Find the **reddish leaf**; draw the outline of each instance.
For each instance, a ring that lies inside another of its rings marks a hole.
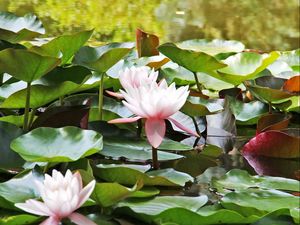
[[[283,86],[283,90],[290,92],[300,92],[300,75],[296,76],[295,76],[289,79],[285,82]]]
[[[220,91],[219,92],[219,97],[221,98],[225,98],[227,95],[233,97],[238,100],[243,101],[243,97],[242,90],[239,88],[234,87],[236,88],[223,89]]]
[[[67,126],[75,126],[83,128],[87,128],[87,123],[89,108],[89,106],[60,106],[58,107],[52,107],[48,109],[39,116],[34,122],[31,128],[32,129],[39,127],[55,127],[55,128]]]
[[[270,157],[281,158],[295,158],[300,157],[300,147],[299,149],[300,144],[299,129],[288,129],[280,131],[275,130],[271,130],[261,133],[257,135],[253,138],[244,146],[243,151],[243,155],[261,155]]]
[[[156,35],[150,34],[145,32],[140,29],[137,29],[136,32],[136,45],[139,57],[160,55],[157,49],[157,48],[159,45],[159,39]]]
[[[300,164],[299,160],[289,159],[273,158],[264,156],[254,155],[244,155],[244,156],[248,163],[255,171],[258,175],[262,175],[273,176],[290,178],[300,180],[300,178],[297,174],[300,172],[299,170]]]
[[[289,115],[287,116],[283,114],[279,114],[268,114],[264,115],[258,120],[256,133],[258,134],[262,132],[264,132],[268,130],[282,130],[288,127],[289,121],[291,118],[291,116]]]

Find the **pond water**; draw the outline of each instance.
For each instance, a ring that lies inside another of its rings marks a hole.
[[[20,15],[31,12],[37,14],[43,22],[49,36],[74,32],[85,29],[95,29],[94,38],[101,41],[133,41],[135,37],[135,31],[137,27],[156,34],[161,38],[161,42],[172,41],[178,41],[196,38],[208,38],[235,39],[243,42],[247,48],[257,48],[263,50],[286,50],[299,48],[300,27],[299,10],[300,2],[296,0],[234,0],[184,0],[138,0],[134,1],[112,0],[63,0],[53,0],[49,1],[39,0],[0,0],[0,10],[13,12]]]

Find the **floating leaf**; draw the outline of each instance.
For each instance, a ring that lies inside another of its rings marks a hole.
[[[190,50],[185,50],[178,47],[175,44],[171,43],[166,43],[160,46],[159,45],[158,50],[163,54],[179,65],[184,67],[189,70],[193,72],[204,72],[219,69],[225,67],[226,65],[220,62],[212,56],[209,55],[203,52],[198,52]]]
[[[27,14],[23,17],[19,17],[11,13],[7,12],[1,12],[0,15],[0,38],[1,40],[5,40],[13,43],[17,43],[23,40],[30,40],[40,35],[45,33],[45,29],[43,27],[41,22],[35,15],[31,14]]]
[[[30,50],[39,54],[44,55],[55,57],[58,58],[62,53],[61,61],[61,65],[68,63],[73,56],[79,49],[81,46],[85,44],[88,39],[89,39],[93,32],[93,30],[87,30],[89,31],[84,31],[76,33],[77,34],[68,35],[64,35],[57,37],[53,39],[47,43],[40,46],[34,46],[30,48]]]
[[[84,66],[88,68],[96,71],[100,73],[106,72],[109,69],[130,52],[133,47],[133,43],[111,43],[106,45],[95,48],[87,46],[80,48],[78,52],[76,54],[74,58],[73,63],[79,65]]]
[[[259,101],[252,101],[248,103],[243,102],[227,96],[226,98],[229,100],[230,108],[236,118],[237,124],[248,125],[256,124],[260,116],[261,116],[268,112],[268,106],[265,104]]]
[[[1,209],[0,216],[0,225],[25,225],[35,223],[39,221],[40,219],[39,217],[28,214],[18,214],[14,212],[9,211],[5,211]]]
[[[268,103],[272,103],[281,100],[286,99],[293,96],[294,95],[290,93],[282,90],[281,89],[285,81],[285,79],[273,77],[274,76],[266,76],[255,79],[255,83],[253,82],[245,82],[246,86],[251,92],[254,96],[263,101]]]
[[[290,114],[289,116],[277,113],[275,114],[268,114],[261,116],[257,123],[257,133],[266,132],[264,131],[273,130],[280,130],[284,129],[288,127],[289,121],[291,118]]]
[[[159,54],[157,48],[159,45],[159,39],[156,35],[147,33],[141,30],[142,29],[137,29],[136,32],[136,47],[138,52],[138,56],[140,57],[149,56],[154,56]]]
[[[218,70],[219,73],[210,72],[209,75],[213,76],[216,78],[232,84],[237,86],[243,82],[243,81],[255,78],[261,72],[269,65],[276,60],[279,56],[279,52],[273,52],[266,54],[261,55],[256,53],[243,52],[229,57],[223,61],[228,66]]]
[[[0,183],[0,196],[2,197],[12,204],[8,205],[8,209],[9,208],[15,209],[13,205],[13,203],[19,203],[24,202],[29,199],[37,198],[39,197],[39,193],[38,189],[34,184],[35,179],[36,180],[41,181],[45,178],[42,175],[34,171],[30,171],[32,172],[20,174],[17,176],[3,183]]]
[[[272,130],[260,133],[253,138],[244,146],[243,151],[243,155],[260,155],[272,157],[287,158],[295,158],[300,157],[300,153],[299,148],[300,144],[299,129],[289,129],[281,131]]]
[[[189,40],[177,43],[176,44],[179,48],[196,51],[199,52],[203,52],[210,55],[216,55],[220,53],[224,53],[241,52],[244,50],[245,46],[240,42],[232,40],[224,40],[216,39],[209,41],[211,40],[203,39],[192,39],[194,40]]]
[[[293,92],[300,92],[300,75],[296,76],[295,76],[289,79],[284,83],[283,87],[282,87],[284,91]]]
[[[38,128],[14,140],[11,144],[11,148],[15,151],[21,155],[21,157],[28,161],[35,162],[66,162],[75,161],[81,158],[94,154],[102,149],[102,135],[94,131],[88,130],[83,130],[79,128],[74,127],[52,128],[48,128]]]
[[[263,190],[259,189],[259,190],[254,189],[252,190],[231,192],[225,195],[221,200],[222,206],[228,209],[236,211],[246,216],[255,215],[261,216],[266,214],[272,212],[283,209],[291,209],[299,207],[299,202],[300,198],[284,192],[275,190]]]
[[[161,55],[156,55],[158,56],[144,57],[140,58],[135,61],[135,63],[139,66],[147,66],[154,69],[155,70],[159,69],[164,65],[170,61],[169,59]]]
[[[23,159],[10,148],[10,144],[12,140],[18,137],[23,133],[21,129],[16,126],[12,124],[0,121],[0,144],[1,142],[0,149],[0,156],[1,154],[0,161],[0,168],[5,169],[11,169],[9,170],[20,168],[25,163]]]
[[[202,98],[196,97],[188,97],[188,98],[181,110],[182,111],[187,114],[191,116],[203,116],[216,113],[222,111],[223,109],[222,105],[219,104],[218,100],[207,100]]]
[[[186,182],[192,181],[194,179],[187,174],[180,172],[176,171],[173,169],[165,169],[147,172],[143,171],[137,170],[129,165],[110,165],[100,164],[96,167],[100,169],[96,171],[96,175],[105,180],[111,182],[115,182],[126,185],[131,185],[135,184],[138,180],[142,181],[144,185],[149,186],[184,186]],[[147,166],[144,166],[147,171],[151,168]]]
[[[5,72],[16,78],[27,82],[31,82],[41,77],[56,67],[60,63],[59,59],[47,56],[42,56],[27,50],[19,49],[6,49],[0,52],[0,73]]]
[[[296,180],[278,177],[264,176],[252,176],[246,171],[238,169],[233,169],[220,178],[212,178],[211,184],[213,188],[216,188],[218,192],[225,193],[231,191],[240,191],[247,190],[251,188],[268,189],[276,189],[290,191],[296,191],[300,192],[300,182]]]

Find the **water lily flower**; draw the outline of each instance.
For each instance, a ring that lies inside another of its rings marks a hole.
[[[134,66],[130,68],[127,68],[123,71],[119,71],[119,79],[122,86],[125,90],[132,87],[137,88],[141,86],[149,87],[153,82],[156,82],[158,76],[158,72],[156,72],[152,69],[151,71],[150,68],[146,66],[136,67]],[[122,94],[121,93],[117,93],[110,91],[106,91],[106,93],[117,98],[122,99],[124,98]]]
[[[134,122],[142,118],[146,118],[145,126],[145,130],[148,141],[156,149],[161,143],[166,131],[166,127],[165,120],[169,120],[180,129],[195,136],[199,136],[197,133],[185,127],[180,123],[171,117],[184,105],[189,94],[188,86],[180,87],[177,90],[174,83],[168,86],[165,80],[162,80],[159,84],[152,82],[146,86],[133,87],[128,85],[125,86],[125,91],[121,90],[121,93],[125,99],[122,103],[137,116],[129,118],[120,118],[109,121],[109,123],[127,123]]]
[[[77,172],[73,174],[69,169],[64,176],[59,172],[53,169],[52,176],[46,174],[43,182],[37,181],[36,180],[36,184],[40,193],[43,202],[34,199],[30,199],[23,203],[19,203],[15,204],[15,206],[27,212],[38,215],[43,216],[48,216],[50,217],[39,225],[58,225],[63,218],[68,218],[74,223],[80,225],[97,225],[95,223],[86,217],[78,213],[74,212],[76,210],[85,203],[91,194],[95,186],[95,180],[92,181],[87,185],[83,188],[81,174]]]

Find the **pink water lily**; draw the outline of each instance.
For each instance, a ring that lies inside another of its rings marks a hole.
[[[145,86],[146,87],[150,86],[153,82],[156,82],[158,76],[158,72],[156,72],[152,69],[151,71],[150,68],[146,66],[136,67],[134,66],[130,68],[127,68],[123,71],[119,71],[119,79],[122,86],[126,91],[129,88],[137,88],[141,86]],[[106,91],[106,93],[119,99],[123,99],[124,98],[122,94],[110,91]]]
[[[159,84],[152,82],[146,86],[144,85],[136,87],[125,85],[125,91],[121,91],[121,93],[125,99],[122,103],[137,116],[129,118],[120,118],[109,121],[109,123],[127,123],[134,122],[142,118],[146,118],[145,126],[145,130],[148,141],[156,149],[161,143],[164,137],[166,130],[165,120],[169,120],[179,128],[182,130],[195,136],[199,136],[197,133],[185,127],[173,118],[172,117],[184,104],[189,94],[188,86],[180,87],[177,90],[174,83],[168,86],[165,80],[162,80]]]
[[[86,217],[78,213],[74,212],[86,202],[91,194],[95,186],[95,180],[92,181],[87,185],[83,188],[81,175],[77,171],[74,175],[69,169],[64,176],[59,172],[53,169],[52,176],[46,174],[43,182],[37,181],[36,180],[36,184],[40,193],[43,202],[34,199],[30,199],[23,203],[19,203],[15,204],[15,206],[29,213],[42,216],[48,216],[50,217],[39,225],[58,225],[63,218],[68,218],[74,223],[80,225],[97,225],[95,223]]]

